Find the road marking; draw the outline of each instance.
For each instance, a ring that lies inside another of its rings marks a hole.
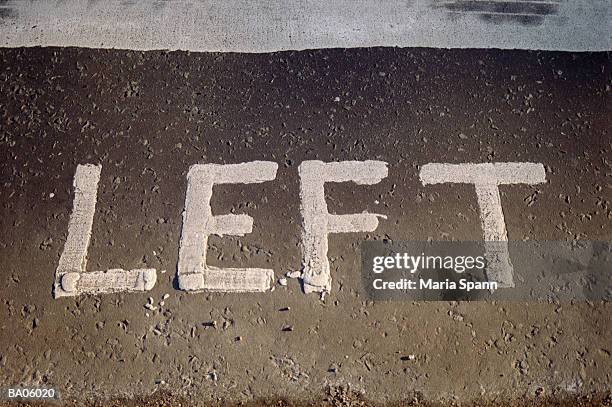
[[[256,268],[218,268],[206,264],[207,243],[210,235],[229,235],[242,236],[252,232],[253,219],[246,214],[213,216],[210,203],[214,184],[247,184],[273,181],[279,165],[273,162],[254,161],[240,164],[200,164],[192,166],[189,171],[177,270],[179,288],[188,291],[261,292],[270,289],[274,274],[273,270]],[[371,232],[378,228],[378,218],[385,215],[368,213],[336,215],[328,212],[324,189],[325,182],[354,182],[359,185],[374,185],[388,175],[387,163],[382,161],[347,161],[327,163],[315,160],[302,162],[299,167],[302,229],[303,270],[300,275],[303,281],[305,293],[318,292],[327,293],[331,291],[331,275],[328,257],[328,234],[333,233]],[[422,167],[419,176],[423,185],[443,183],[465,183],[474,184],[478,202],[485,244],[485,255],[487,259],[487,277],[502,287],[514,287],[512,266],[508,250],[508,238],[499,191],[499,184],[525,184],[532,185],[546,182],[544,166],[539,163],[519,163],[447,164],[429,163]],[[74,296],[86,293],[101,293],[150,290],[156,283],[156,269],[137,269],[133,270],[111,269],[104,271],[86,272],[87,249],[91,238],[98,186],[102,167],[98,165],[78,165],[74,178],[75,198],[68,228],[68,236],[55,274],[54,297]]]
[[[319,161],[303,161],[299,167],[300,185],[301,212],[303,223],[302,244],[304,264],[302,276],[305,293],[318,292],[331,292],[331,275],[327,256],[328,248],[328,233],[372,232],[378,227],[378,217],[387,218],[383,215],[366,213],[343,215],[337,215],[329,214],[324,193],[324,183],[329,182],[347,182],[352,181],[360,185],[371,185],[379,182],[388,175],[387,163],[382,161],[349,161],[326,163]]]
[[[77,165],[73,183],[75,190],[73,208],[68,227],[68,236],[61,255],[55,275],[54,286],[54,297],[75,296],[88,293],[97,294],[116,292],[123,292],[144,291],[152,289],[156,281],[156,269],[136,269],[132,270],[112,269],[105,271],[86,272],[87,252],[91,236],[97,196],[97,191],[102,165]]]
[[[278,164],[273,162],[256,161],[246,163],[225,165],[217,164],[198,164],[191,167],[188,174],[188,182],[179,251],[178,274],[179,289],[190,291],[257,292],[269,290],[274,276],[273,270],[256,268],[219,268],[206,265],[207,244],[209,235],[230,235],[241,236],[252,232],[253,218],[245,214],[213,216],[210,203],[214,184],[249,184],[275,180]]]
[[[499,287],[514,287],[513,272],[507,245],[508,238],[499,191],[499,185],[506,184],[525,184],[532,185],[546,182],[544,166],[539,163],[484,163],[478,164],[468,163],[458,164],[430,163],[423,166],[419,175],[423,185],[446,183],[466,183],[475,185],[484,237],[485,245],[485,256],[487,260],[487,278],[491,281],[499,282]]]

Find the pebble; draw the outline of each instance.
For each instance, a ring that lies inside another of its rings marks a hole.
[[[153,304],[149,303],[148,303],[144,305],[145,308],[149,310],[154,311],[156,310],[156,308]]]
[[[285,278],[281,278],[278,280],[278,284],[280,284],[282,286],[287,286],[288,282],[287,284],[287,279]]]
[[[203,324],[203,326],[208,327],[216,328],[217,326],[217,321],[215,320],[207,322],[205,322]]]

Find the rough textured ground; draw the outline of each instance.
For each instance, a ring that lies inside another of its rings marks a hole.
[[[366,399],[363,395],[344,387],[326,390],[324,397],[313,400],[303,401],[280,399],[263,399],[244,402],[210,401],[206,404],[210,406],[239,407],[334,407],[338,406],[349,407],[375,407],[383,405],[394,407],[461,407],[601,407],[608,407],[612,405],[612,398],[608,395],[558,396],[550,397],[543,395],[535,396],[530,398],[481,400],[474,400],[470,402],[451,401],[443,402],[427,402],[416,396],[411,399],[390,403],[376,403]],[[167,393],[157,393],[150,396],[125,399],[102,399],[90,400],[84,403],[91,406],[118,407],[151,407],[174,406],[188,406],[194,404],[182,398],[174,396]],[[6,403],[6,405],[16,407],[49,407],[58,403],[16,403]],[[69,407],[83,405],[83,400],[64,400],[62,405]]]
[[[473,187],[457,185],[422,186],[418,179],[419,166],[429,162],[478,162],[531,161],[545,164],[548,184],[500,188],[510,239],[566,240],[571,239],[612,240],[610,54],[412,49],[333,50],[255,55],[33,48],[0,50],[0,388],[25,385],[53,387],[77,405],[89,400],[144,396],[163,390],[161,398],[127,405],[206,404],[218,400],[237,403],[263,399],[320,400],[328,389],[347,386],[375,403],[418,400],[444,403],[524,399],[605,396],[611,387],[611,307],[609,303],[370,302],[361,288],[358,249],[363,239],[481,239],[481,231]],[[277,180],[266,184],[215,187],[212,204],[214,213],[249,213],[255,220],[253,233],[242,237],[211,238],[209,253],[211,264],[274,268],[277,277],[301,267],[298,164],[308,158],[328,161],[377,159],[389,162],[389,176],[374,186],[338,184],[325,187],[330,212],[351,213],[367,210],[388,215],[376,232],[330,237],[333,292],[323,300],[302,293],[297,280],[263,294],[187,294],[174,288],[187,169],[194,163],[236,163],[258,159],[279,162]],[[66,236],[72,201],[72,179],[77,164],[103,164],[88,269],[152,267],[163,271],[153,291],[143,294],[122,294],[54,300],[51,295],[53,276]],[[154,313],[143,308],[149,296],[158,303],[166,292],[171,296]]]

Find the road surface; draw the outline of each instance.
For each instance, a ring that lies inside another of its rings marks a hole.
[[[611,385],[610,308],[609,302],[375,302],[368,299],[361,287],[359,249],[363,240],[483,240],[479,209],[473,184],[422,185],[418,172],[428,163],[534,162],[545,167],[545,184],[499,186],[509,240],[612,240],[611,217],[610,56],[606,53],[549,53],[530,51],[406,49],[383,48],[246,54],[126,51],[73,48],[0,49],[0,116],[0,231],[0,349],[0,387],[27,386],[56,388],[64,401],[146,396],[158,391],[198,404],[216,400],[232,402],[273,397],[301,400],[316,399],[330,389],[347,388],[377,402],[420,399],[427,401],[507,400],[522,397],[605,395]],[[243,293],[187,292],[178,288],[177,269],[190,166],[197,164],[235,164],[257,161],[277,163],[275,178],[261,183],[214,185],[210,206],[213,214],[247,214],[253,218],[252,234],[209,237],[207,263],[219,267],[248,267],[274,270],[273,290]],[[332,285],[327,295],[306,294],[298,279],[285,277],[302,269],[302,221],[299,166],[310,159],[327,162],[376,160],[387,163],[388,175],[369,186],[346,182],[325,184],[325,198],[330,214],[381,213],[375,231],[330,235],[328,253]],[[54,277],[66,242],[75,197],[74,178],[78,165],[101,166],[86,270],[155,269],[156,281],[151,291],[53,298]]]

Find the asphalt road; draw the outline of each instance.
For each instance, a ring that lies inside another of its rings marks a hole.
[[[612,240],[612,153],[609,54],[482,50],[451,50],[382,48],[251,54],[203,54],[179,52],[32,48],[0,50],[0,350],[0,387],[43,386],[55,388],[67,400],[146,395],[162,390],[200,405],[211,400],[236,401],[272,397],[300,400],[320,397],[329,388],[348,387],[374,401],[421,400],[501,400],[522,397],[604,394],[610,391],[612,307],[606,302],[372,302],[365,296],[360,279],[359,246],[363,240],[482,240],[475,190],[471,185],[422,185],[418,171],[427,163],[535,162],[545,166],[546,184],[499,186],[508,234],[510,240]],[[235,164],[258,160],[276,162],[276,179],[261,184],[215,185],[211,203],[213,214],[247,214],[254,219],[252,234],[209,238],[208,263],[214,266],[274,269],[274,290],[260,293],[188,293],[178,289],[176,274],[189,167],[199,163]],[[329,236],[329,254],[332,285],[329,295],[305,294],[297,279],[288,279],[286,287],[275,281],[302,268],[299,164],[305,161],[379,160],[388,163],[388,175],[374,185],[325,184],[328,212],[340,214],[368,212],[383,214],[376,231]],[[87,270],[155,268],[158,280],[150,292],[52,298],[53,279],[67,236],[74,197],[73,178],[78,164],[102,165]]]

